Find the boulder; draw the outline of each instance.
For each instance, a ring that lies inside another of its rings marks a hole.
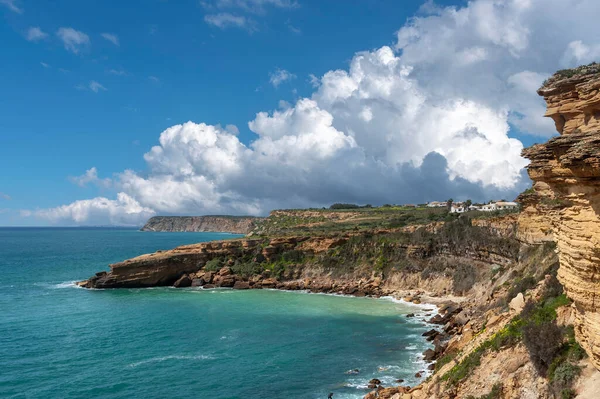
[[[234,285],[233,286],[234,289],[241,289],[239,290],[249,289],[250,287],[249,282],[241,281],[235,281]]]
[[[219,287],[233,287],[235,283],[236,280],[235,276],[231,275],[226,275],[228,276],[217,276],[214,280],[215,285]]]
[[[217,274],[217,276],[228,276],[233,274],[233,273],[230,267],[226,266],[222,268],[221,268]]]
[[[514,310],[516,313],[520,313],[523,309],[525,305],[525,302],[524,297],[522,293],[518,293],[510,302],[509,305],[510,309]]]
[[[204,286],[206,283],[204,279],[202,278],[195,278],[197,279],[193,279],[191,283],[191,286],[194,287]]]
[[[274,288],[277,286],[278,282],[275,278],[265,278],[261,283],[261,284],[263,288]]]
[[[212,283],[215,273],[211,271],[207,272],[206,271],[202,277],[205,281],[208,284]]]
[[[192,281],[189,277],[188,275],[182,275],[173,285],[173,287],[178,288],[189,287],[192,285]]]
[[[205,284],[203,287],[203,288],[208,289],[212,289],[216,287],[214,284]]]
[[[427,350],[423,352],[424,358],[424,359],[426,362],[430,362],[436,359],[436,351],[435,351],[431,349],[427,349]]]

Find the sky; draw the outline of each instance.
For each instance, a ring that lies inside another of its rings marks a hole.
[[[265,215],[272,209],[328,206],[335,201],[379,205],[386,203],[419,203],[445,199],[484,201],[503,198],[512,199],[531,184],[525,172],[527,161],[520,156],[522,148],[556,135],[552,121],[543,117],[545,105],[535,91],[553,71],[599,60],[600,32],[596,27],[600,4],[597,0],[514,0],[422,1],[204,0],[58,1],[0,0],[0,42],[3,50],[0,65],[0,226],[56,225],[141,225],[149,216],[218,214]]]

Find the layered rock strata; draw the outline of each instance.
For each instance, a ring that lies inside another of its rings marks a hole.
[[[535,145],[523,151],[523,155],[531,160],[528,170],[529,175],[535,182],[534,189],[541,199],[537,206],[541,216],[550,222],[559,255],[560,265],[558,276],[568,295],[575,302],[576,318],[575,328],[577,339],[590,355],[595,366],[600,369],[600,74],[596,64],[572,70],[559,72],[546,82],[537,93],[545,98],[548,107],[545,115],[553,119],[560,136],[550,139],[547,143]]]

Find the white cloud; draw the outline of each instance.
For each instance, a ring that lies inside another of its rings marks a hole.
[[[270,112],[259,112],[247,126],[257,135],[254,141],[244,145],[233,129],[193,122],[170,127],[161,133],[158,145],[144,155],[148,170],[140,173],[126,170],[115,178],[115,188],[144,208],[160,214],[245,213],[260,214],[279,207],[323,206],[333,202],[378,203],[420,202],[448,198],[482,200],[513,197],[529,184],[523,168],[527,163],[520,155],[523,144],[512,137],[511,125],[522,132],[547,137],[556,133],[552,121],[543,118],[544,104],[534,90],[556,69],[592,59],[600,47],[600,39],[595,16],[600,14],[600,2],[589,0],[472,0],[463,7],[440,8],[433,3],[399,30],[395,46],[356,53],[345,70],[333,70],[311,80],[316,89],[312,95]]]
[[[281,69],[277,68],[275,71],[269,74],[270,78],[270,83],[276,88],[282,83],[296,78],[296,75],[291,73],[285,69]]]
[[[219,13],[217,14],[209,14],[204,16],[204,21],[210,25],[216,26],[221,29],[226,29],[230,27],[240,28],[247,29],[251,31],[255,29],[254,26],[254,21],[244,16],[239,15],[235,15],[228,13]]]
[[[60,27],[56,34],[62,41],[64,45],[65,49],[74,53],[77,54],[83,49],[90,45],[90,40],[88,35],[82,32],[69,27]]]
[[[309,82],[313,88],[318,88],[320,84],[320,79],[316,76],[313,74],[309,74]]]
[[[39,62],[41,63],[39,64],[45,68],[50,68],[50,65],[44,62]]]
[[[116,34],[106,33],[102,33],[101,36],[108,41],[117,46],[121,45],[120,44],[118,36]]]
[[[298,3],[293,0],[219,0],[209,1],[201,1],[201,4],[207,9],[239,9],[243,11],[258,14],[264,14],[269,6],[270,7],[284,9],[291,9],[299,7]]]
[[[27,40],[32,42],[36,42],[46,38],[48,34],[42,31],[40,27],[30,27],[27,32],[26,37]]]
[[[8,194],[0,192],[0,199],[9,200],[11,200],[11,196],[8,195]]]
[[[108,178],[100,179],[98,176],[96,167],[93,167],[88,170],[82,175],[78,176],[72,176],[68,179],[73,183],[81,187],[85,187],[89,184],[93,184],[103,188],[109,188],[112,184],[112,180]]]
[[[25,211],[21,212],[22,216],[33,216],[56,224],[97,225],[125,225],[134,226],[141,225],[147,219],[155,214],[153,210],[143,207],[134,199],[124,193],[118,193],[116,201],[101,197],[85,200],[76,201],[70,204],[53,208],[31,211]]]
[[[96,93],[97,93],[102,90],[103,91],[107,91],[107,89],[102,85],[96,81],[90,81],[89,85],[89,89]]]
[[[301,29],[297,27],[292,24],[290,19],[288,19],[285,24],[291,32],[296,34],[300,34],[302,33]]]
[[[120,68],[121,69],[112,69],[108,70],[108,73],[112,75],[121,76],[126,76],[129,74],[124,69]]]
[[[155,83],[160,83],[160,79],[158,77],[154,76],[148,76],[148,79]]]
[[[0,0],[0,5],[2,5],[6,7],[10,10],[14,12],[19,14],[23,13],[23,9],[17,6],[17,0]]]

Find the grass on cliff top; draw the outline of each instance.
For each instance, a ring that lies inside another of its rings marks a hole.
[[[257,226],[253,231],[253,235],[266,236],[290,236],[295,235],[304,236],[331,235],[379,229],[395,229],[413,225],[423,225],[435,222],[450,222],[456,220],[460,215],[447,212],[447,208],[411,207],[389,205],[389,206],[363,208],[287,210],[283,213],[275,213],[261,221],[257,222]],[[503,216],[516,211],[483,212],[474,211],[468,213],[468,218],[479,219],[485,219]],[[341,217],[336,217],[339,213]]]
[[[549,78],[543,83],[542,88],[546,88],[557,82],[561,80],[570,78],[579,75],[583,76],[586,75],[596,74],[600,73],[600,64],[593,62],[591,64],[583,65],[575,68],[567,69],[563,69],[556,72]]]

